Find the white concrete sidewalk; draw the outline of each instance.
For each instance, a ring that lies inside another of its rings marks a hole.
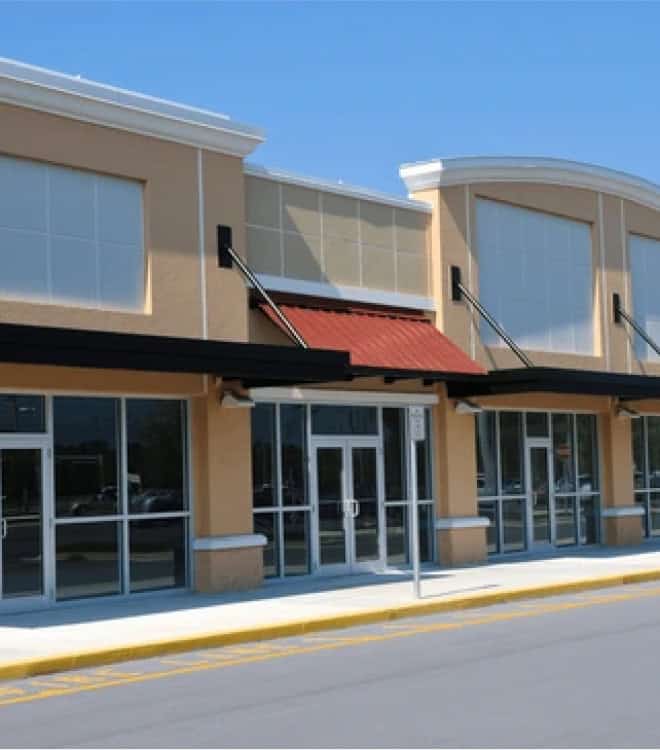
[[[388,574],[270,583],[255,591],[229,595],[205,596],[185,592],[173,594],[55,605],[47,609],[25,613],[0,615],[0,665],[18,661],[204,634],[362,612],[375,609],[398,606],[414,602],[410,577],[405,574]],[[449,599],[512,589],[551,585],[660,569],[660,544],[652,543],[633,549],[595,548],[554,553],[544,558],[517,557],[458,569],[438,569],[425,571],[422,586],[423,601]]]

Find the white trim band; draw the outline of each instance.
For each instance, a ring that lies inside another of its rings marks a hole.
[[[244,174],[255,177],[308,188],[388,205],[404,209],[418,211],[428,214],[432,213],[432,206],[426,202],[397,197],[366,188],[296,174],[286,171],[268,168],[258,165],[246,163],[244,167]]]
[[[245,548],[264,547],[267,543],[267,538],[262,534],[246,534],[242,535],[234,535],[197,538],[193,540],[193,549],[197,551],[228,550]]]
[[[68,75],[0,57],[0,102],[38,110],[99,125],[111,127],[242,157],[251,153],[266,138],[261,130],[232,121],[228,116]]]
[[[435,522],[435,529],[438,530],[458,529],[473,528],[486,528],[490,526],[490,521],[488,518],[481,516],[469,517],[453,517],[437,518]]]
[[[622,197],[656,209],[660,209],[660,185],[627,173],[587,163],[543,157],[454,157],[401,165],[399,172],[410,194],[426,189],[453,185],[492,182],[525,182],[551,184],[587,189]]]
[[[600,515],[604,518],[612,518],[635,517],[644,516],[645,512],[643,507],[637,505],[625,506],[603,508]]]
[[[333,390],[275,387],[269,388],[254,388],[249,391],[250,398],[257,402],[287,401],[310,402],[321,404],[369,405],[384,405],[388,406],[399,405],[403,406],[416,405],[434,405],[438,403],[438,396],[434,393],[421,394],[409,393],[395,393],[375,391],[341,391]]]
[[[326,283],[300,280],[264,274],[257,274],[258,279],[267,290],[276,291],[309,296],[351,301],[395,307],[427,311],[435,311],[435,305],[432,299],[425,296],[348,286],[337,286]]]

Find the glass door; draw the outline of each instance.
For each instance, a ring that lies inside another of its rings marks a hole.
[[[11,599],[21,597],[42,596],[44,592],[43,543],[43,483],[42,448],[0,448],[0,546],[1,550],[0,589],[2,599]]]
[[[313,451],[314,465],[317,549],[316,554],[316,567],[321,572],[338,574],[380,568],[383,564],[382,515],[382,484],[378,445],[376,441],[362,438],[334,438],[315,443]]]
[[[529,537],[532,548],[541,548],[546,547],[554,543],[552,482],[551,446],[544,441],[529,441],[527,446],[529,515]]]

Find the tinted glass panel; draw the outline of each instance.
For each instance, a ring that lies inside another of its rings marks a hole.
[[[578,449],[578,483],[580,492],[599,491],[599,470],[597,432],[597,420],[596,415],[576,414]]]
[[[496,413],[485,411],[475,417],[476,421],[477,484],[477,488],[479,496],[497,496],[497,476]]]
[[[182,402],[174,400],[140,400],[128,399],[126,403],[126,414],[129,509],[129,513],[160,513],[183,510],[185,506],[184,477],[184,431]]]
[[[382,408],[383,420],[384,461],[385,477],[385,494],[386,500],[404,500],[407,496],[406,465],[405,410],[396,408]]]
[[[318,511],[320,564],[335,564],[347,562],[344,517],[344,497],[342,485],[342,480],[344,469],[343,450],[339,448],[318,448],[317,453]]]
[[[408,563],[408,527],[407,523],[408,513],[406,506],[386,506],[386,512],[387,544],[387,561],[389,565],[402,565]]]
[[[275,476],[276,456],[275,406],[271,404],[258,404],[251,410],[252,428],[252,463],[253,485],[253,507],[265,507],[277,505],[276,480]]]
[[[555,500],[555,522],[556,544],[559,546],[576,544],[577,538],[577,534],[575,508],[576,498],[572,497],[557,497]]]
[[[262,534],[266,537],[267,542],[263,548],[263,568],[265,577],[275,577],[279,575],[278,551],[277,546],[277,516],[273,513],[254,513],[254,532],[258,534]]]
[[[312,407],[312,430],[315,434],[378,435],[378,410],[374,407],[352,406],[327,406],[317,405]]]
[[[519,551],[525,549],[525,541],[526,537],[525,526],[525,501],[516,499],[512,500],[502,500],[502,520],[503,524],[502,535],[502,551],[507,552]]]
[[[659,535],[660,533],[660,493],[653,492],[655,493],[650,493],[649,500],[649,514],[650,528],[649,533],[654,536]]]
[[[284,575],[302,575],[310,572],[309,525],[309,511],[304,511],[287,512],[282,513],[284,540]]]
[[[119,558],[121,546],[120,542],[121,524],[113,522],[96,522],[92,523],[60,525],[56,527],[56,595],[58,600],[64,599],[105,595],[120,593],[121,586]]]
[[[280,405],[281,454],[282,500],[284,505],[305,505],[308,501],[307,492],[305,416],[306,407],[297,405]]]
[[[352,497],[357,503],[353,525],[353,531],[355,539],[355,557],[357,562],[377,559],[379,555],[379,520],[377,466],[377,448],[365,447],[351,448],[352,463],[353,491]]]
[[[644,434],[644,418],[631,419],[632,425],[633,458],[634,466],[634,485],[636,489],[642,488],[646,488],[646,464]]]
[[[496,501],[480,501],[478,507],[479,516],[489,519],[489,525],[486,530],[487,548],[489,554],[494,554],[498,552],[498,530],[497,505]]]
[[[574,492],[576,488],[575,475],[575,455],[574,448],[573,415],[567,414],[552,414],[553,446],[554,476],[555,493],[567,493]]]
[[[141,521],[130,521],[129,526],[130,570],[130,591],[138,591],[182,587],[186,582],[185,578],[186,568],[185,520],[181,518],[172,518]]]
[[[431,562],[433,558],[434,513],[432,504],[418,505],[419,519],[419,536],[420,562]]]
[[[425,414],[426,430],[426,440],[416,442],[417,456],[417,468],[418,500],[432,499],[432,478],[430,416],[428,409]]]
[[[593,544],[598,542],[599,535],[598,531],[599,527],[599,496],[593,496],[589,497],[584,497],[580,499],[580,544]]]
[[[548,413],[530,412],[526,414],[526,428],[528,437],[549,437]]]
[[[502,494],[507,495],[524,495],[522,433],[522,414],[514,412],[503,412],[499,414],[500,422],[500,451],[502,486]]]
[[[44,397],[23,395],[0,395],[0,432],[17,433],[37,433],[45,431],[44,404]]]
[[[54,430],[56,512],[58,516],[93,516],[114,514],[121,511],[118,500],[118,457],[119,403],[117,399],[56,397],[53,402]]]
[[[653,488],[660,487],[660,417],[647,417],[648,456],[649,486]]]

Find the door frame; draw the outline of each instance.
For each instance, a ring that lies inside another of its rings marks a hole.
[[[545,551],[556,547],[555,508],[554,473],[554,465],[552,447],[552,439],[548,437],[527,437],[524,444],[525,454],[525,466],[527,509],[527,521],[526,525],[528,542],[527,549],[533,552]],[[535,448],[546,448],[548,479],[548,495],[550,540],[546,543],[534,542],[534,529],[531,460],[531,451]]]
[[[345,575],[363,572],[380,572],[386,567],[384,495],[385,496],[382,440],[380,435],[358,436],[315,436],[310,437],[311,519],[311,566],[313,575]],[[353,471],[352,448],[372,448],[376,451],[378,535],[378,558],[372,561],[356,562],[356,552],[355,525],[351,516],[344,509],[344,530],[346,546],[346,560],[345,564],[321,565],[320,554],[317,452],[318,448],[338,448],[342,450],[343,465],[342,488],[344,500],[350,500],[353,493]]]
[[[0,612],[30,609],[34,607],[43,607],[44,603],[54,600],[54,588],[54,512],[52,501],[52,476],[50,471],[51,439],[49,433],[37,434],[5,434],[0,436],[0,453],[5,450],[39,450],[41,462],[41,499],[42,507],[41,536],[42,594],[37,596],[2,598],[2,541],[0,538]]]

